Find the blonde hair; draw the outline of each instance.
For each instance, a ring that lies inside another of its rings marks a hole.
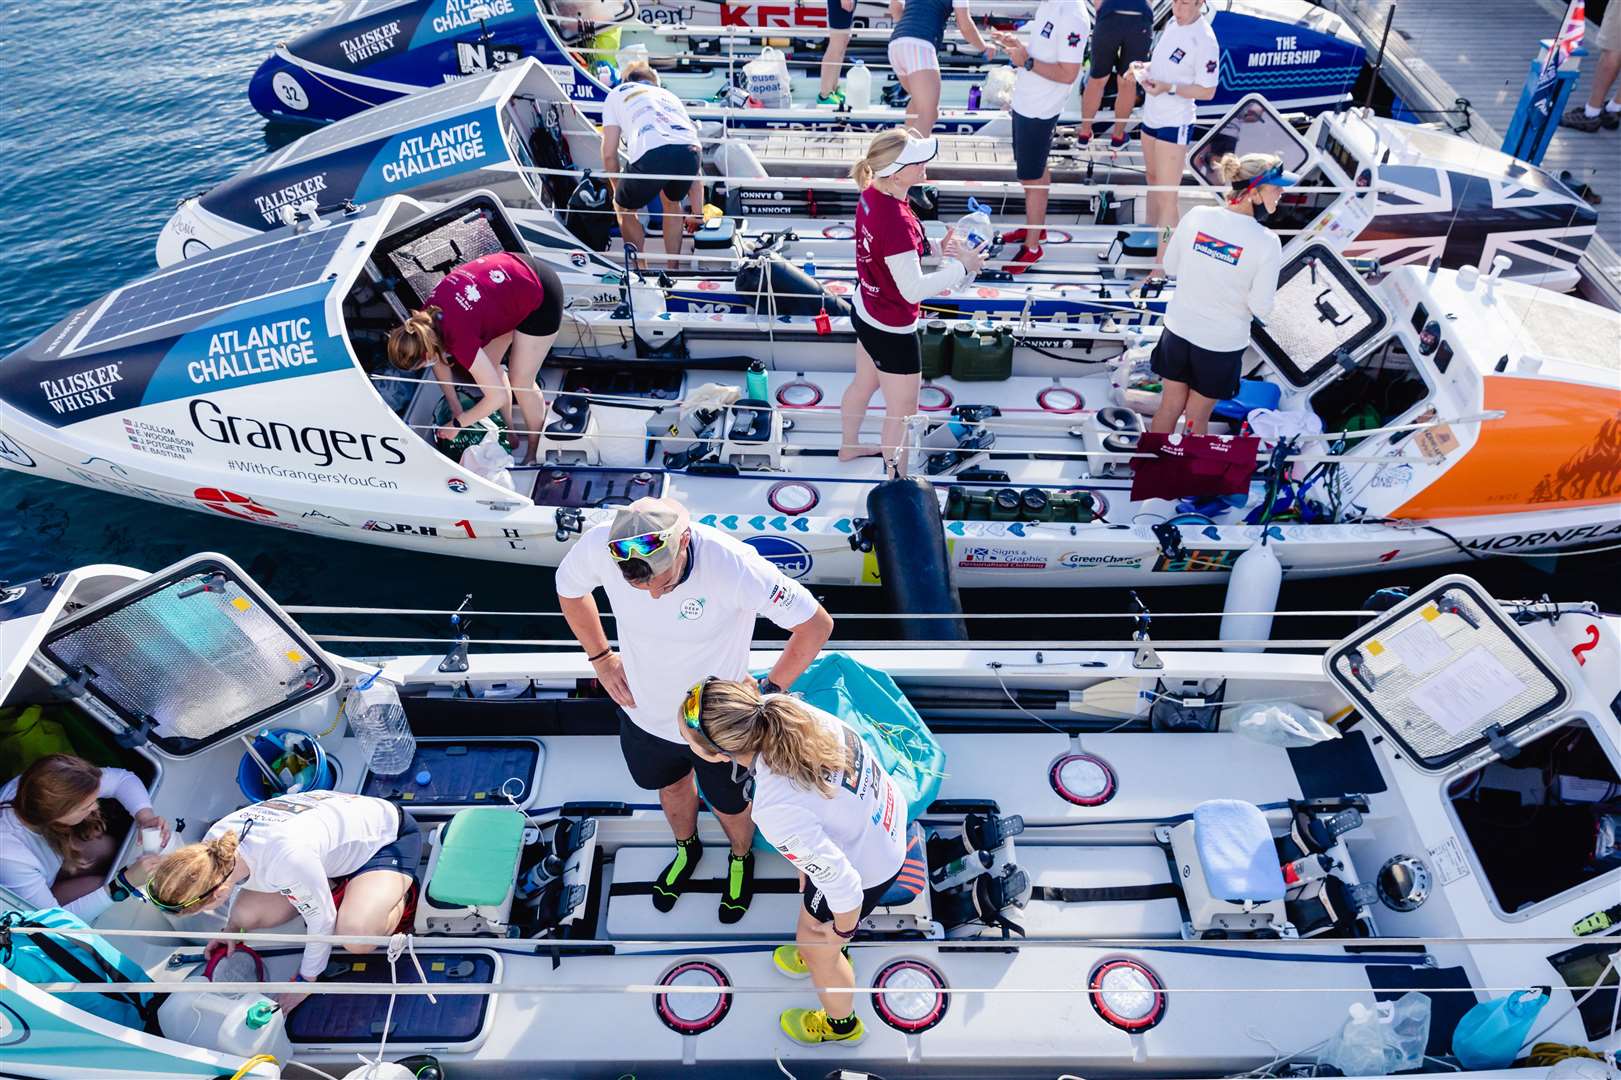
[[[413,312],[405,323],[390,332],[387,343],[387,358],[395,368],[408,371],[418,370],[426,366],[443,351],[436,321],[442,311],[438,306],[430,306]]]
[[[620,76],[620,82],[638,82],[658,86],[662,83],[657,73],[647,61],[635,61],[625,67]]]
[[[76,854],[79,846],[103,835],[107,829],[98,805],[80,823],[70,826],[56,824],[59,819],[100,793],[101,769],[86,760],[72,755],[57,753],[38,758],[22,773],[13,800],[3,805],[12,809],[21,823],[44,838],[53,851],[65,860]]]
[[[1229,195],[1234,197],[1243,194],[1249,181],[1281,165],[1283,160],[1276,155],[1253,153],[1240,156],[1225,154],[1214,163],[1215,168],[1230,188]]]
[[[239,832],[229,831],[209,840],[184,846],[162,858],[149,880],[148,889],[155,899],[168,906],[192,905],[217,889],[228,877],[236,865]]]
[[[876,172],[895,162],[904,150],[908,137],[921,138],[912,128],[899,127],[882,131],[871,140],[864,155],[852,165],[849,175],[861,190],[865,190],[873,181]]]
[[[827,799],[834,794],[833,776],[852,767],[851,757],[840,731],[828,731],[804,703],[784,693],[764,697],[753,680],[734,681],[714,680],[704,686],[701,717],[702,730],[717,747],[729,753],[757,753],[771,771],[785,777],[801,789],[814,790]]]

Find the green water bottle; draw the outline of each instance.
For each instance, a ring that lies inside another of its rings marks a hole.
[[[756,359],[749,364],[746,375],[746,397],[751,400],[768,401],[768,388],[766,366],[762,360]]]

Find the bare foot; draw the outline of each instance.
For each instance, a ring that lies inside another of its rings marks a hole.
[[[875,456],[881,454],[881,447],[866,445],[858,445],[851,447],[841,448],[838,452],[838,461],[849,461],[864,457]]]

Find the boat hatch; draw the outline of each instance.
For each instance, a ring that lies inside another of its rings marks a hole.
[[[336,669],[307,635],[228,558],[207,552],[170,566],[58,622],[39,644],[33,663],[40,675],[75,694],[85,709],[117,733],[122,744],[132,746],[148,742],[175,756],[190,755],[334,691],[340,682]]]
[[[502,251],[522,253],[527,249],[498,199],[490,192],[482,189],[386,234],[373,249],[372,266],[381,280],[392,283],[397,298],[409,311],[421,308],[434,287],[453,268],[484,255]]]
[[[1316,240],[1299,249],[1280,269],[1275,305],[1266,322],[1255,324],[1252,340],[1279,375],[1296,388],[1310,387],[1337,365],[1348,370],[1381,341],[1391,321],[1387,311],[1349,264],[1328,246]]]
[[[7,696],[28,665],[40,642],[72,594],[72,590],[61,588],[65,575],[50,575],[45,578],[20,583],[0,582],[0,705],[4,704]]]
[[[1194,145],[1189,154],[1189,163],[1197,179],[1208,187],[1222,189],[1228,186],[1216,166],[1224,155],[1266,154],[1280,157],[1285,170],[1303,175],[1313,160],[1314,151],[1261,94],[1249,94],[1244,97]]]
[[[1410,765],[1426,773],[1440,773],[1458,765],[1476,767],[1495,758],[1513,756],[1518,748],[1558,721],[1571,696],[1570,688],[1544,655],[1502,611],[1496,601],[1472,578],[1453,574],[1435,582],[1331,648],[1323,658],[1326,673],[1368,719],[1395,741]]]

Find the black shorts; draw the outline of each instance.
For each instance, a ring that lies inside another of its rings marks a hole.
[[[519,256],[534,272],[541,283],[543,294],[541,304],[518,324],[515,330],[531,336],[542,337],[556,334],[560,327],[563,309],[564,289],[555,271],[547,264],[529,256]]]
[[[807,880],[806,887],[802,893],[802,903],[805,910],[816,921],[824,923],[833,921],[834,912],[829,908],[825,894],[814,883]],[[863,918],[870,914],[894,885],[901,872],[898,868],[895,874],[879,885],[863,890],[863,899],[859,917]]]
[[[420,882],[419,874],[423,841],[419,827],[414,818],[396,803],[395,808],[399,814],[400,822],[396,839],[380,848],[364,863],[348,876],[349,880],[373,870],[389,870],[408,875],[415,881]]]
[[[614,193],[614,203],[625,210],[639,210],[651,204],[660,193],[678,203],[689,194],[694,179],[700,177],[701,169],[698,147],[672,144],[654,148],[623,169],[628,174],[652,174],[646,176],[628,175],[618,178]],[[692,212],[699,213],[703,207],[693,207]]]
[[[1025,117],[1016,111],[1012,111],[1013,148],[1016,167],[1016,178],[1021,181],[1038,181],[1045,175],[1052,146],[1052,136],[1059,116],[1041,119]]]
[[[913,375],[921,373],[921,346],[917,331],[896,332],[883,329],[862,318],[859,312],[851,310],[851,321],[859,341],[880,372],[898,375]]]
[[[827,18],[829,29],[845,30],[852,28],[854,17],[854,3],[850,10],[845,10],[840,0],[826,0],[827,6]]]
[[[676,783],[696,770],[700,792],[713,810],[730,815],[741,813],[749,805],[741,781],[732,781],[732,766],[728,763],[711,763],[697,756],[685,743],[677,744],[649,734],[634,723],[623,711],[619,710],[621,748],[633,781],[641,788],[655,791]]]
[[[1234,397],[1239,389],[1244,349],[1222,352],[1205,349],[1179,337],[1169,330],[1164,330],[1151,355],[1151,370],[1163,379],[1188,384],[1195,393],[1219,401]]]
[[[1149,60],[1151,54],[1153,35],[1152,16],[1131,10],[1110,10],[1106,8],[1098,17],[1091,37],[1089,75],[1093,78],[1104,78],[1112,74],[1123,76],[1133,62]]]

